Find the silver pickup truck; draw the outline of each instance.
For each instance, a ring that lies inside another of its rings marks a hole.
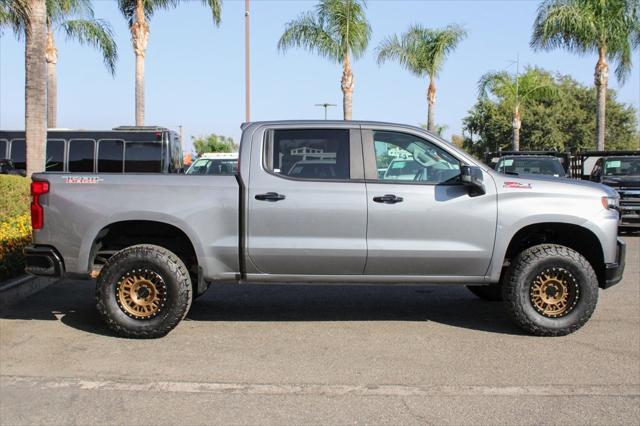
[[[27,248],[27,272],[38,275],[97,278],[97,309],[114,331],[123,336],[144,338],[164,336],[184,318],[193,299],[217,283],[273,283],[462,284],[484,300],[503,300],[508,314],[528,333],[549,336],[565,335],[579,329],[594,313],[599,291],[620,282],[624,267],[625,245],[618,237],[618,197],[615,191],[601,184],[563,179],[500,174],[450,144],[419,128],[386,123],[348,121],[285,121],[244,124],[236,176],[39,173],[33,176],[32,193],[33,246]]]

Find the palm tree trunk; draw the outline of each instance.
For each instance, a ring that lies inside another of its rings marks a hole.
[[[25,119],[27,174],[29,176],[36,172],[44,171],[45,155],[45,143],[47,134],[46,111],[46,70],[45,53],[47,37],[46,16],[46,5],[45,0],[28,0],[29,19],[26,24],[25,45]]]
[[[53,33],[50,24],[48,24],[46,51],[45,55],[47,67],[47,128],[53,128],[57,127],[57,49],[55,45],[55,41],[53,37]]]
[[[350,63],[350,58],[348,54],[344,55],[343,67],[343,71],[341,83],[341,87],[343,92],[343,110],[344,120],[352,120],[352,101],[354,85],[354,79]]]
[[[596,150],[601,151],[605,149],[606,112],[606,104],[608,80],[608,65],[606,61],[606,48],[600,46],[599,51],[599,58],[595,68],[594,80],[596,88],[597,96],[596,125]]]
[[[513,127],[513,151],[519,151],[520,147],[520,140],[521,118],[519,109],[520,105],[516,104],[514,111],[514,116],[512,125]]]
[[[429,83],[427,94],[428,105],[427,130],[433,133],[435,132],[435,114],[436,92],[436,86],[433,78],[431,76]]]
[[[147,46],[149,31],[149,27],[145,17],[143,0],[137,0],[136,15],[136,19],[131,28],[132,41],[134,52],[136,56],[135,93],[135,118],[136,126],[143,126],[145,119],[144,78],[144,60]]]

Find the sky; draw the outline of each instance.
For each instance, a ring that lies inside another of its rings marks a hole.
[[[426,123],[426,79],[415,77],[395,63],[376,65],[375,48],[387,35],[404,32],[414,22],[435,28],[457,22],[466,28],[468,36],[449,57],[437,81],[436,123],[447,126],[445,135],[460,134],[464,117],[477,100],[477,81],[486,71],[507,69],[515,72],[515,60],[519,56],[521,67],[533,65],[572,76],[585,85],[593,85],[594,55],[581,56],[561,50],[534,53],[529,46],[532,25],[539,0],[368,0],[367,15],[373,31],[365,56],[353,63],[355,82],[353,119],[388,121],[416,125]],[[146,124],[175,128],[183,126],[187,150],[191,147],[190,137],[214,133],[233,137],[238,143],[244,118],[244,0],[223,0],[221,27],[215,27],[209,10],[199,1],[185,1],[179,8],[160,11],[151,18],[146,65]],[[314,104],[329,102],[337,105],[327,112],[330,119],[342,119],[341,66],[304,50],[291,50],[284,54],[277,51],[277,43],[286,23],[315,6],[315,0],[251,0],[251,120],[279,119],[322,119],[324,112]],[[97,50],[65,39],[64,34],[58,32],[58,126],[66,128],[103,129],[134,123],[134,82],[135,60],[125,19],[120,14],[115,0],[93,0],[95,15],[110,22],[116,38],[119,57],[115,77],[110,76]],[[24,129],[24,45],[11,31],[5,31],[0,37],[0,129]],[[620,86],[611,72],[610,87],[617,91],[619,100],[640,109],[640,53],[635,51],[633,70],[624,85]]]

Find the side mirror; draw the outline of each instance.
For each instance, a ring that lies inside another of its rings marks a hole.
[[[464,185],[469,187],[469,192],[470,196],[476,196],[485,194],[486,192],[483,182],[483,176],[481,168],[474,166],[463,165],[461,168],[461,181]]]

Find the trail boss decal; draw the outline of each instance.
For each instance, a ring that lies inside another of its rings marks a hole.
[[[103,179],[98,177],[81,177],[67,176],[63,176],[62,178],[65,183],[70,184],[96,184],[102,181],[103,181]]]
[[[503,188],[516,189],[532,189],[532,185],[529,183],[525,183],[510,181],[504,182],[503,187]]]

